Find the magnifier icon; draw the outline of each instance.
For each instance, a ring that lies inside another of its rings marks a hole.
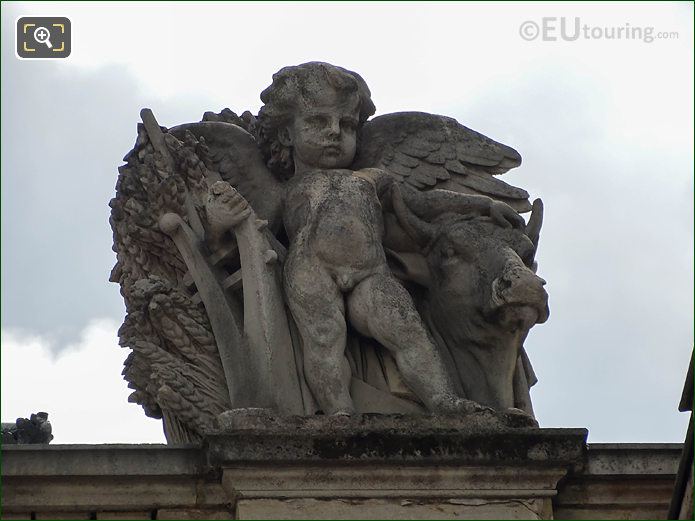
[[[49,30],[42,26],[35,29],[33,34],[35,39],[38,43],[42,43],[46,45],[50,50],[53,47],[50,41],[50,34]]]

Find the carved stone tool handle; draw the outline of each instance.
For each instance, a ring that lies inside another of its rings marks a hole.
[[[173,158],[165,142],[164,135],[151,109],[147,108],[143,108],[140,113],[140,115],[150,140],[156,152],[159,152],[166,162],[168,167],[173,170],[175,163]]]
[[[166,163],[169,171],[173,174],[176,165],[173,157],[165,141],[164,134],[151,109],[147,108],[142,108],[140,115],[151,143],[156,152],[158,152]],[[198,240],[202,240],[205,235],[204,228],[190,194],[186,194],[186,199],[185,203],[187,212],[188,221],[191,227],[198,237]]]

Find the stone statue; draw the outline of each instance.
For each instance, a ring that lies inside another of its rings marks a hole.
[[[48,413],[44,412],[39,412],[35,414],[31,414],[29,419],[25,418],[18,418],[14,424],[10,423],[2,423],[2,440],[3,444],[48,444],[53,439],[51,423],[48,420]]]
[[[123,372],[134,391],[130,399],[142,405],[149,416],[162,417],[169,442],[194,441],[214,426],[216,417],[227,409],[264,408],[281,415],[380,413],[473,413],[489,408],[533,417],[528,388],[536,381],[522,345],[530,328],[548,318],[547,296],[534,261],[542,218],[542,202],[529,203],[528,194],[493,177],[521,164],[520,154],[445,117],[421,113],[395,113],[368,120],[376,111],[367,85],[358,74],[326,63],[313,62],[280,70],[260,97],[264,104],[256,118],[246,111],[240,118],[227,109],[218,114],[207,112],[202,121],[167,129],[159,126],[151,112],[144,108],[135,148],[125,157],[111,206],[117,262],[110,280],[120,283],[128,314],[119,333],[122,345],[132,349]],[[533,210],[528,225],[518,213]]]

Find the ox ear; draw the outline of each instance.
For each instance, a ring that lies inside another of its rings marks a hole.
[[[529,238],[533,244],[533,254],[530,260],[534,259],[538,247],[540,231],[542,226],[543,216],[543,211],[544,209],[542,200],[539,198],[533,202],[531,215],[525,229],[525,233]],[[536,264],[534,260],[533,262],[534,266]]]
[[[425,288],[429,288],[431,281],[431,274],[425,258],[422,254],[413,252],[396,252],[389,249],[385,249],[389,266],[393,274],[401,280],[413,282]]]

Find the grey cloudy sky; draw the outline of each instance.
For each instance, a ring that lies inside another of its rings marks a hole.
[[[42,409],[51,413],[57,442],[162,441],[159,425],[124,400],[128,393],[120,379],[120,363],[127,354],[116,346],[115,332],[125,312],[117,286],[106,282],[114,260],[108,214],[120,160],[133,144],[140,107],[151,106],[163,126],[199,120],[205,110],[258,111],[258,95],[281,66],[312,60],[328,61],[359,72],[369,84],[379,113],[416,109],[447,115],[519,150],[525,163],[505,179],[544,199],[546,212],[538,261],[550,295],[551,319],[531,332],[526,346],[540,380],[532,395],[542,426],[588,426],[591,441],[681,441],[687,420],[676,408],[693,342],[693,9],[690,3],[632,4],[378,4],[82,4],[2,3],[2,421]],[[17,16],[69,16],[73,29],[73,54],[65,61],[20,61],[14,57],[14,26]],[[575,41],[525,41],[518,30],[525,20],[541,24],[545,16],[594,28],[631,27],[678,34],[664,40],[581,38]],[[112,419],[86,430],[73,428],[79,416],[99,408]],[[21,383],[31,374],[32,389]]]

